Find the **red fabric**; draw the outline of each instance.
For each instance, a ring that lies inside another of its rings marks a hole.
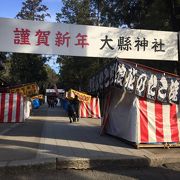
[[[83,111],[85,107],[84,108],[84,103],[80,102],[80,108],[79,112],[80,110],[79,116],[81,117],[85,117],[84,111]]]
[[[0,105],[1,103],[0,114],[0,122],[3,122],[4,118],[4,114],[5,104],[5,98],[6,96],[5,95],[7,94],[3,93],[1,95],[1,101]]]
[[[170,119],[171,133],[171,137],[173,142],[178,142],[180,141],[179,138],[179,131],[177,122],[177,118],[176,109],[177,109],[175,104],[172,104],[170,107],[170,111],[171,111],[170,115]]]
[[[21,122],[24,120],[24,106],[24,101],[23,97],[19,94],[13,93],[0,93],[0,122],[3,123]]]
[[[81,102],[80,104],[79,113],[79,117],[84,118],[99,118],[101,117],[100,113],[100,109],[99,100],[98,98],[91,98],[90,102]]]
[[[13,94],[12,92],[9,96],[9,103],[8,116],[8,122],[11,122],[12,120],[13,104]]]
[[[156,136],[157,142],[164,142],[164,136],[163,127],[163,123],[162,108],[162,104],[159,103],[155,103],[155,110],[156,118],[155,116],[156,128]]]
[[[140,129],[139,135],[140,135],[139,139],[140,143],[162,142],[179,142],[180,140],[180,130],[178,124],[178,119],[177,115],[178,111],[178,108],[176,104],[167,104],[165,105],[158,102],[149,102],[142,98],[139,98],[139,110],[138,108],[139,114],[139,131]]]
[[[147,111],[147,104],[145,100],[140,100],[140,130],[141,138],[141,142],[148,142],[148,126]]]
[[[19,122],[20,120],[20,105],[21,101],[20,103],[21,97],[21,95],[19,94],[17,94],[17,98],[16,109],[16,122]]]

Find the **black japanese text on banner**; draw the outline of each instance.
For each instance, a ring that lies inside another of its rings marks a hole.
[[[106,27],[78,25],[54,23],[42,22],[4,18],[0,18],[0,52],[16,52],[23,53],[46,54],[52,54],[74,56],[101,57],[105,57],[112,58],[116,57],[128,59],[140,59],[163,60],[178,61],[178,47],[177,32],[157,31],[147,30],[129,29],[125,29]]]

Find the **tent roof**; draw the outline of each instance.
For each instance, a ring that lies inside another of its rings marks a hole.
[[[139,67],[145,70],[151,71],[153,73],[162,73],[162,74],[178,78],[180,78],[180,76],[179,76],[176,74],[171,73],[161,70],[154,68],[141,64],[126,60],[123,60],[119,58],[117,58],[117,61],[126,63],[134,66]]]

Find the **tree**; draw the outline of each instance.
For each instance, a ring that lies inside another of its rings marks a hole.
[[[87,58],[87,57],[83,59],[82,57],[70,57],[64,56],[58,58],[58,62],[62,65],[60,71],[61,86],[65,89],[67,90],[71,88],[78,90],[85,91],[87,90],[88,82],[89,78],[96,72],[103,63],[107,63],[107,62],[102,60],[102,59],[98,61],[97,60],[96,58]]]
[[[47,60],[47,58],[40,55],[23,54],[13,53],[11,56],[11,64],[10,73],[12,78],[12,82],[20,84],[20,83],[24,83],[37,82],[40,87],[41,90],[42,88],[42,82],[45,82],[47,78],[47,73],[45,67],[45,63]],[[42,5],[42,0],[26,0],[26,1],[22,3],[22,7],[20,12],[17,14],[16,18],[21,19],[31,20],[38,21],[44,21],[46,16],[50,16],[46,11],[49,9],[44,5]]]
[[[149,1],[145,0],[143,1],[139,1],[142,3],[139,3],[141,16],[140,17],[139,23],[136,27],[138,28],[145,29],[159,30],[166,31],[178,31],[178,29],[180,30],[180,23],[178,24],[175,20],[173,12],[174,12],[174,0],[164,0],[163,3],[159,0]],[[162,61],[158,61],[154,62],[155,61],[148,61],[150,62],[143,61],[145,62],[140,62],[146,65],[160,69],[166,71],[173,73],[177,73],[178,71],[178,66],[177,62]],[[144,11],[142,10],[145,9]],[[179,26],[179,28],[177,27],[178,26]]]
[[[99,9],[101,16],[100,21],[101,19],[101,24],[108,26],[118,27],[126,23],[129,28],[133,27],[134,28],[148,29],[159,30],[173,30],[172,19],[172,12],[173,14],[175,7],[173,6],[178,6],[177,0],[164,0],[163,2],[160,0],[151,0],[153,1],[145,0],[120,0],[122,1],[116,0],[105,0],[102,7]]]
[[[128,28],[141,29],[157,30],[168,31],[178,31],[177,25],[179,28],[180,23],[177,23],[178,15],[177,9],[179,0],[164,0],[163,2],[159,0],[151,0],[153,1],[145,0],[86,0],[88,1],[80,0],[82,1],[74,0],[63,0],[63,5],[61,13],[57,13],[56,20],[59,22],[64,23],[92,25],[111,26],[116,27],[120,27],[123,25],[127,25]],[[67,89],[71,87],[75,87],[77,89],[85,89],[86,87],[88,78],[98,69],[105,65],[108,62],[112,59],[91,58],[73,57],[63,57],[63,61],[61,57],[57,61],[61,63],[62,67],[60,71],[61,75],[61,80],[63,84]],[[159,61],[153,61],[131,60],[149,66],[166,71],[174,73],[176,72],[177,62]]]
[[[3,63],[5,62],[6,58],[6,54],[4,53],[0,53],[0,71],[4,70],[4,66]]]
[[[45,81],[47,77],[46,68],[45,70],[44,63],[46,62],[46,58],[44,58],[40,55],[26,54],[21,54],[13,53],[12,57],[11,55],[12,61],[11,68],[11,72],[12,76],[14,74],[12,77],[12,82],[17,83],[27,83],[34,82]]]
[[[177,10],[180,6],[180,0],[164,0],[163,2],[160,0],[151,0],[153,1],[145,0],[121,0],[123,1],[115,0],[104,0],[103,7],[99,9],[101,15],[100,20],[102,25],[109,26],[119,27],[125,24],[130,28],[139,29],[159,30],[166,31],[180,31],[180,22],[178,18],[179,11]],[[176,62],[160,61],[141,61],[137,60],[135,61],[149,66],[173,73],[177,73],[177,66],[178,66]],[[180,75],[180,70],[179,73]]]
[[[173,28],[175,31],[180,31],[180,0],[170,0],[170,3],[171,7],[170,5],[171,9],[171,20]]]
[[[45,94],[45,91],[48,87],[49,89],[54,88],[54,85],[58,83],[59,79],[58,73],[57,75],[56,72],[47,64],[45,64],[44,67],[46,73],[45,80],[42,80],[38,82],[38,84],[41,89],[41,93]]]
[[[26,1],[22,3],[22,7],[20,12],[16,15],[16,18],[20,19],[31,20],[40,21],[44,21],[46,17],[50,17],[50,15],[51,14],[47,13],[48,7],[42,4],[42,0],[26,0]]]
[[[63,6],[61,10],[61,13],[56,13],[56,18],[57,22],[67,23],[74,24],[74,23],[86,25],[93,25],[94,23],[94,19],[93,19],[96,13],[93,7],[93,1],[91,0],[80,0],[82,1],[76,0],[62,0]]]
[[[63,87],[64,88],[68,90],[69,88],[73,88],[79,90],[85,91],[86,90],[88,85],[88,81],[91,75],[95,73],[102,65],[108,63],[106,62],[110,60],[96,58],[80,57],[74,57],[60,56],[57,61],[57,62],[61,64],[60,75],[61,83]],[[97,19],[98,21],[97,14],[97,8],[95,7],[96,3],[94,0],[63,0],[63,6],[61,12],[56,14],[56,19],[58,22],[65,23],[89,25],[94,25],[98,24]]]
[[[5,53],[1,53],[0,57],[1,56],[2,67],[3,67],[0,71],[0,78],[4,79],[5,81],[10,82],[11,80],[10,69],[11,65],[10,60],[10,56],[9,55]]]

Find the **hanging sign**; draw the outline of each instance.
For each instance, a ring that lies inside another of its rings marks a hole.
[[[90,92],[96,92],[103,88],[107,88],[111,86],[114,86],[118,88],[123,88],[129,92],[134,93],[138,96],[147,98],[148,99],[152,101],[158,101],[162,103],[179,103],[180,99],[180,79],[173,76],[168,75],[164,73],[160,73],[155,71],[148,70],[142,67],[128,63],[126,63],[119,61],[117,61],[110,64],[94,76],[91,78],[90,85],[93,78],[97,77],[102,81],[98,81],[100,82],[99,89],[97,88],[93,91],[93,88],[90,88]],[[102,73],[103,80],[101,80],[101,75]]]
[[[48,22],[24,20],[0,18],[0,51],[3,52],[31,53],[35,54],[64,55],[73,56],[96,57],[103,57],[112,58],[116,57],[128,59],[142,59],[161,60],[178,61],[178,33],[176,32],[158,31],[134,29],[124,29],[108,27],[90,26],[84,25],[64,24]]]
[[[14,87],[10,88],[10,93],[19,93],[26,96],[31,96],[39,93],[39,88],[36,83],[30,83],[28,84],[24,84],[17,86],[19,87]]]

